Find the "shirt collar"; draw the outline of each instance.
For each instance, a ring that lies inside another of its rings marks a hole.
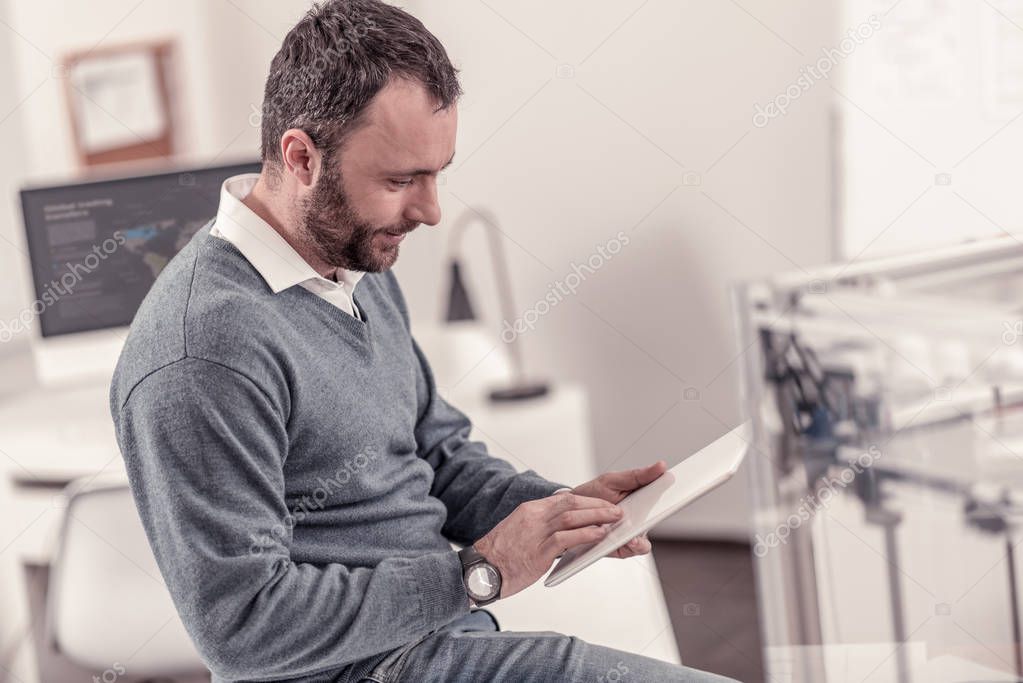
[[[234,176],[225,180],[222,186],[218,211],[215,226],[220,235],[232,243],[261,275],[275,294],[294,286],[312,280],[335,287],[340,285],[320,276],[293,248],[281,235],[241,201],[252,191],[260,175],[255,173]],[[360,271],[338,269],[338,279],[353,290],[365,273]]]

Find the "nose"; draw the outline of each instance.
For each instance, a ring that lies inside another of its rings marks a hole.
[[[406,208],[404,216],[407,221],[433,226],[437,225],[441,219],[441,209],[438,201],[436,179],[431,176],[424,176],[425,182],[421,183],[418,192],[414,194]]]

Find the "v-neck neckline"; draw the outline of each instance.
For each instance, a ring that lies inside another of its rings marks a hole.
[[[354,306],[358,307],[361,317],[359,319],[297,283],[273,296],[287,296],[293,290],[300,290],[296,294],[301,297],[306,296],[311,297],[314,306],[319,307],[327,316],[341,327],[363,341],[368,343],[372,337],[371,319],[375,318],[375,313],[368,315],[362,301],[361,294],[353,291],[351,296]],[[252,265],[235,245],[226,240],[207,235],[207,244],[211,244],[216,248],[228,251],[244,260],[247,266],[254,269]],[[359,280],[363,287],[363,292],[371,279],[365,276]]]

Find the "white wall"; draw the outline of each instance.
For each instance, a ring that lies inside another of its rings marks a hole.
[[[1023,63],[1023,1],[978,2],[915,0],[900,3],[886,14],[891,3],[874,0],[849,0],[843,4],[842,27],[854,26],[872,12],[878,15],[883,29],[847,59],[838,99],[842,109],[844,173],[842,192],[843,255],[850,257],[900,251],[1023,230],[1023,211],[1018,202],[1019,150],[1023,141],[1023,90],[1019,76]]]
[[[32,178],[63,177],[76,169],[59,73],[54,67],[67,52],[146,40],[170,38],[177,42],[179,87],[175,106],[181,117],[180,152],[207,159],[258,155],[258,129],[250,123],[250,105],[261,103],[263,83],[269,63],[287,29],[308,8],[309,2],[269,3],[247,0],[208,2],[201,0],[139,3],[135,0],[107,0],[101,3],[84,4],[65,0],[50,0],[46,3],[18,2],[11,4],[11,24],[17,32],[5,31],[4,39],[12,41],[19,83],[19,98],[25,98],[18,110],[29,152],[20,175]]]
[[[12,63],[14,52],[13,40],[10,32],[0,32],[0,147],[8,160],[0,165],[0,272],[5,275],[3,285],[0,289],[0,335],[6,328],[2,325],[14,319],[25,304],[27,277],[24,269],[27,259],[24,252],[24,242],[17,228],[20,211],[17,202],[16,188],[20,178],[22,164],[14,162],[25,158],[25,149],[22,145],[20,119],[17,109],[20,99],[15,70]],[[10,23],[8,0],[0,0],[0,20]],[[0,356],[13,348],[13,344],[0,344]]]
[[[734,280],[823,261],[830,255],[829,155],[829,92],[822,86],[804,96],[788,114],[759,129],[752,125],[754,105],[771,99],[795,79],[812,52],[833,42],[831,5],[807,0],[748,12],[733,3],[680,4],[672,0],[494,4],[469,0],[429,3],[406,3],[444,42],[462,71],[465,88],[456,162],[441,191],[446,220],[440,230],[423,230],[405,244],[397,269],[417,321],[439,319],[444,285],[444,229],[465,206],[493,208],[503,224],[519,308],[524,312],[621,230],[631,241],[522,337],[530,369],[548,378],[580,381],[590,390],[598,462],[604,468],[625,468],[664,458],[671,464],[739,421],[736,354],[728,287]],[[70,49],[161,36],[178,37],[182,50],[185,153],[232,159],[258,149],[258,133],[249,116],[260,103],[266,68],[284,33],[309,3],[222,2],[142,3],[118,0],[87,6],[62,0],[58,3],[15,3],[11,20],[23,36],[13,42],[19,76],[20,117],[27,149],[24,176],[59,177],[70,172],[72,161],[59,85],[51,76],[50,60]],[[732,528],[744,518],[746,490],[742,482],[684,517],[697,531],[723,519]],[[468,238],[470,277],[496,335],[500,327],[481,231]],[[685,389],[696,390],[700,400],[683,400]]]
[[[734,280],[826,261],[830,252],[829,155],[829,90],[817,87],[781,118],[762,128],[752,126],[754,103],[768,101],[795,79],[811,53],[832,42],[833,4],[806,0],[767,7],[746,2],[755,19],[731,2],[681,3],[674,1],[482,3],[474,0],[406,3],[440,37],[463,72],[465,90],[456,161],[441,192],[446,225],[468,206],[492,208],[502,220],[519,309],[528,310],[559,280],[622,229],[632,241],[522,337],[530,367],[545,377],[579,380],[590,390],[597,455],[602,468],[626,468],[663,458],[672,464],[739,421],[736,350],[728,288]],[[415,315],[439,318],[443,285],[443,229],[407,241],[397,268]],[[665,526],[692,534],[721,526],[736,531],[746,515],[746,484],[741,481]],[[487,255],[475,249],[470,278],[492,296]],[[501,327],[494,303],[486,305],[495,332]],[[573,78],[557,78],[556,69],[571,64]],[[684,390],[697,389],[701,400],[683,401]]]
[[[17,214],[15,196],[12,190],[19,165],[12,163],[1,163],[0,168],[0,273],[4,273],[4,281],[0,291],[0,323],[12,320],[23,305],[23,281],[21,270],[24,259],[20,240],[15,240],[12,227],[16,224],[14,218]],[[19,128],[11,115],[17,103],[14,71],[11,67],[11,41],[0,32],[0,147],[10,160],[21,158],[23,153],[19,135]],[[0,593],[0,614],[5,615],[0,621],[0,652],[7,653],[11,645],[19,639],[27,624],[27,606],[22,597],[3,589]],[[20,585],[20,567],[12,555],[0,553],[0,586]],[[5,513],[0,520],[0,548],[5,548],[18,532],[9,521]],[[10,497],[9,485],[4,476],[0,481],[0,512],[7,512],[6,500]],[[0,0],[0,21],[9,22],[7,0]],[[0,355],[4,354],[6,345],[0,345]]]

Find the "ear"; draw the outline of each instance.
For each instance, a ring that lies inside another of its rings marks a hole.
[[[285,171],[293,176],[302,184],[308,187],[313,185],[319,171],[322,160],[322,156],[309,136],[303,131],[299,129],[289,129],[281,137],[281,155]]]

